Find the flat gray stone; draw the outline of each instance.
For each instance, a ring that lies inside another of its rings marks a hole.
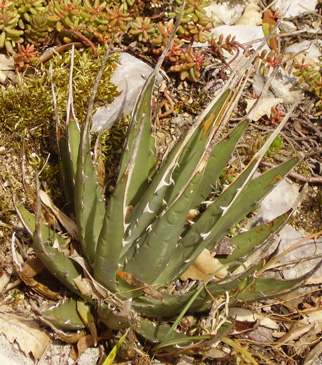
[[[280,262],[288,262],[293,263],[287,270],[283,270],[283,277],[286,279],[292,279],[300,277],[312,270],[321,260],[322,250],[322,238],[315,240],[309,240],[287,254]],[[309,236],[300,232],[290,225],[286,225],[278,234],[280,241],[277,254],[280,254],[284,252],[289,248],[307,236]],[[322,268],[319,268],[317,272],[311,277],[318,278],[322,276]]]

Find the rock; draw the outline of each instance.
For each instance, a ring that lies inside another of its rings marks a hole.
[[[270,221],[284,213],[290,209],[295,201],[299,195],[299,189],[296,185],[291,183],[286,180],[282,180],[261,202],[259,206],[258,211],[255,218],[258,223],[266,223]]]
[[[297,185],[291,183],[286,180],[282,180],[261,202],[257,213],[251,223],[252,226],[263,223],[267,223],[285,212],[292,206],[299,194]],[[321,259],[313,256],[322,256],[322,240],[321,237],[316,241],[310,240],[287,254],[280,262],[291,262],[294,264],[290,267],[282,270],[284,279],[293,279],[304,275],[314,268]],[[284,252],[293,245],[309,235],[298,231],[287,223],[280,232],[273,239],[270,251],[271,253],[278,244],[278,250],[276,256]],[[313,276],[313,278],[321,278],[322,274],[322,267]],[[279,274],[275,275],[280,278]]]
[[[304,275],[314,268],[321,260],[322,250],[322,240],[321,237],[315,241],[313,240],[309,240],[287,254],[280,262],[290,262],[294,264],[286,270],[283,270],[283,277],[286,279],[293,279]],[[279,238],[280,242],[277,255],[278,255],[284,252],[293,245],[300,241],[309,234],[304,234],[298,231],[290,225],[288,223],[279,233]],[[313,278],[321,278],[322,274],[322,269],[320,268],[313,276]]]
[[[310,64],[314,66],[315,63],[315,66],[317,61],[318,63],[321,56],[322,41],[317,39],[315,40],[308,40],[298,43],[291,44],[291,45],[286,48],[285,52],[286,54],[290,54],[290,56],[296,59],[296,62],[301,63],[304,58],[305,65],[306,64]]]
[[[261,41],[251,43],[258,39],[264,38],[264,34],[261,26],[249,25],[236,25],[230,26],[226,25],[222,25],[214,28],[210,31],[213,38],[218,39],[220,35],[224,35],[224,40],[229,34],[232,37],[236,37],[236,41],[241,44],[247,46],[251,46],[256,50],[260,45],[262,50],[265,49],[269,50],[268,46]],[[224,56],[227,62],[236,56],[236,51],[232,55],[227,51],[223,50]],[[208,43],[202,43],[194,42],[192,47],[207,47]],[[239,60],[243,53],[243,49],[240,49],[240,56],[231,64],[232,68],[237,65]]]
[[[254,121],[258,121],[262,116],[266,115],[271,118],[271,113],[272,107],[274,107],[278,105],[279,104],[283,103],[284,99],[282,98],[267,97],[263,97],[260,101],[257,108],[253,114],[251,114],[251,119]],[[246,103],[247,103],[246,112],[248,113],[253,105],[255,104],[256,100],[257,99],[245,99]]]
[[[278,0],[274,2],[273,9],[279,9],[280,13],[281,14],[283,18],[289,18],[298,16],[304,13],[310,12],[314,12],[318,2],[317,0]]]
[[[242,44],[249,43],[260,38],[264,38],[264,34],[261,26],[249,25],[238,25],[230,26],[222,25],[224,26],[219,26],[211,30],[212,36],[219,37],[222,33],[226,37],[230,34],[233,38],[235,35],[237,41]],[[253,44],[253,48],[256,49],[263,42],[258,42]],[[264,49],[269,49],[265,43]]]
[[[3,365],[33,365],[35,364],[34,360],[30,357],[26,357],[20,350],[16,343],[12,344],[6,339],[4,335],[0,334],[0,360]],[[37,364],[40,365],[47,365],[45,364],[57,365],[62,364],[71,365],[75,363],[69,355],[71,350],[71,345],[62,343],[61,341],[55,340],[49,347]],[[98,347],[92,347],[85,350],[76,363],[80,365],[96,364],[99,359],[99,351]]]
[[[93,116],[92,131],[99,131],[109,129],[118,119],[132,111],[136,100],[147,78],[154,69],[142,61],[131,55],[126,53],[121,53],[120,58],[120,64],[113,73],[110,81],[118,87],[118,91],[123,91],[110,105],[99,108]]]
[[[213,2],[205,9],[207,17],[213,19],[215,26],[221,25],[222,24],[231,25],[235,24],[242,15],[245,9],[246,5],[229,1],[218,4]]]
[[[250,0],[247,4],[244,11],[242,16],[240,17],[236,23],[236,24],[241,25],[241,24],[258,26],[257,25],[262,25],[262,15],[260,11],[259,0]]]
[[[291,104],[298,101],[302,96],[302,91],[294,87],[294,85],[298,80],[294,77],[290,76],[287,72],[282,69],[279,72],[272,81],[270,88],[273,90],[273,94],[271,91],[268,91],[266,97],[275,97],[282,98],[286,104]],[[253,78],[253,84],[252,86],[255,93],[259,95],[262,91],[265,83],[267,79],[267,76],[263,76],[258,71]]]

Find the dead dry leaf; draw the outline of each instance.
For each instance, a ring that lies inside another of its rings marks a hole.
[[[10,70],[14,70],[15,68],[13,57],[10,57],[4,54],[1,54],[0,57],[0,82],[3,83],[7,79],[7,75]]]
[[[43,354],[51,342],[51,340],[48,334],[42,330],[34,320],[18,316],[10,313],[4,312],[0,312],[0,332],[2,332],[10,343],[16,342],[23,353],[27,356],[32,355],[36,360],[40,359]]]
[[[322,324],[322,309],[320,309],[316,308],[318,309],[313,309],[311,312],[303,314],[303,318],[301,322],[302,323],[308,324],[311,323],[318,324]]]
[[[309,278],[306,282],[307,285],[321,285],[322,283],[322,277],[318,277],[316,278]]]
[[[2,293],[6,287],[10,280],[11,275],[8,274],[4,271],[0,277],[0,293]]]
[[[35,277],[38,274],[44,269],[44,265],[42,263],[39,258],[35,257],[35,258],[30,259],[24,263],[22,270],[22,272],[26,277],[31,278]]]
[[[77,287],[83,295],[88,296],[89,296],[95,299],[100,299],[94,293],[93,286],[91,280],[87,278],[83,278],[82,275],[80,275],[74,279],[74,282]]]
[[[214,359],[223,359],[227,357],[229,355],[223,351],[219,349],[214,348],[210,348],[210,349],[204,352],[204,354],[207,358]]]
[[[92,335],[87,335],[82,337],[78,340],[77,345],[72,346],[70,354],[70,357],[75,361],[79,360],[78,359],[82,354],[88,348],[93,346],[95,341]]]
[[[283,336],[276,341],[276,343],[283,344],[283,345],[291,342],[298,339],[299,338],[311,330],[314,326],[314,324],[309,324],[296,328],[292,329],[289,331]]]
[[[267,98],[263,98],[259,103],[258,107],[255,112],[252,116],[252,120],[254,121],[258,121],[262,116],[267,115],[269,118],[271,115],[271,108],[279,104],[283,103],[284,99],[282,98],[277,98],[269,97]],[[249,111],[256,101],[256,99],[246,99],[247,104],[246,111],[247,112]]]
[[[318,359],[322,353],[322,342],[320,342],[314,347],[306,357],[304,360],[303,365],[312,365],[317,364]]]
[[[215,276],[216,279],[222,279],[227,276],[228,272],[226,268],[222,268],[222,264],[220,263],[218,259],[214,258],[213,254],[211,254],[209,250],[205,249],[201,253],[196,259],[190,267],[180,276],[181,280],[185,281],[189,279],[196,280],[200,280],[204,281],[208,278],[218,270]]]
[[[49,196],[44,191],[40,190],[39,193],[40,198],[43,204],[50,209],[62,225],[73,238],[78,240],[79,239],[78,235],[78,231],[77,224],[60,210],[60,209],[56,207]]]
[[[279,326],[275,321],[271,319],[267,316],[251,311],[250,309],[233,307],[234,308],[230,308],[229,312],[229,316],[231,316],[238,321],[242,322],[246,321],[247,322],[256,322],[260,325],[271,329],[278,330]]]
[[[2,71],[6,71],[13,70],[15,69],[15,65],[14,60],[12,56],[10,57],[4,54],[1,54],[0,57],[0,70]]]
[[[118,270],[117,272],[116,270],[116,276],[117,276],[132,286],[140,290],[146,294],[153,297],[157,299],[161,299],[163,298],[161,294],[151,286],[145,283],[130,273]]]

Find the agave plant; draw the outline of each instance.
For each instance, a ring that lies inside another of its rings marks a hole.
[[[298,156],[254,178],[260,160],[285,123],[285,119],[234,181],[215,198],[211,198],[213,189],[248,124],[247,118],[226,136],[223,132],[249,75],[250,58],[230,80],[227,85],[199,117],[183,139],[170,148],[160,164],[157,160],[154,129],[151,122],[152,92],[162,59],[146,82],[134,109],[122,155],[117,181],[112,196],[106,201],[92,156],[90,134],[91,102],[85,123],[81,127],[74,115],[72,97],[72,70],[66,125],[57,124],[57,137],[61,159],[60,163],[69,210],[75,221],[58,211],[44,192],[37,188],[35,214],[30,213],[22,204],[17,206],[18,215],[33,239],[34,251],[45,267],[73,293],[72,297],[41,313],[41,318],[58,331],[68,331],[88,328],[96,338],[98,321],[111,329],[129,328],[156,346],[155,350],[175,344],[188,345],[195,339],[176,331],[175,327],[184,314],[209,311],[215,298],[227,295],[231,306],[284,294],[304,281],[305,277],[288,281],[269,279],[257,274],[265,271],[264,260],[247,265],[243,263],[254,250],[265,246],[270,236],[285,223],[291,211],[266,224],[262,224],[228,239],[232,252],[225,251],[225,237],[231,228],[253,210],[256,205],[298,162]],[[197,281],[184,292],[173,290],[173,286],[205,248],[216,251],[222,250],[221,264],[229,273],[218,281],[212,275],[204,282]],[[45,221],[42,213],[45,205],[51,208],[69,234],[68,238]],[[172,328],[159,319],[178,316]],[[187,223],[190,210],[198,211],[193,222]]]

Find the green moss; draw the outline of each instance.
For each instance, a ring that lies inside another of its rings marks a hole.
[[[203,92],[199,90],[195,89],[192,89],[190,95],[185,92],[179,92],[179,97],[180,101],[176,103],[174,108],[176,113],[181,113],[186,112],[193,115],[197,115],[201,113],[210,101],[210,99],[208,95]]]
[[[52,65],[55,90],[60,119],[65,119],[68,94],[70,59],[70,51],[63,54],[57,54],[48,62],[42,65],[32,74],[20,78],[17,85],[12,85],[0,91],[0,133],[1,145],[19,155],[22,141],[24,141],[27,162],[32,164],[40,170],[43,168],[40,178],[45,181],[49,191],[57,190],[58,162],[56,144],[56,123],[51,91],[51,83],[49,75],[49,67]],[[84,121],[86,116],[89,98],[91,94],[95,78],[99,69],[104,51],[104,47],[98,47],[99,58],[94,58],[91,49],[75,50],[73,81],[74,106],[76,115],[80,123]],[[119,95],[116,86],[110,82],[110,77],[115,65],[117,55],[113,55],[106,66],[95,101],[95,107],[112,102],[115,96]],[[43,164],[50,153],[50,158],[47,164]],[[113,147],[117,138],[113,137]],[[124,124],[121,129],[124,135]],[[123,137],[119,139],[120,144]]]
[[[312,186],[309,186],[305,196],[301,204],[298,208],[296,214],[291,217],[290,224],[295,227],[301,227],[306,233],[314,234],[321,231],[322,202],[322,191],[316,187]]]
[[[308,164],[303,161],[302,161],[298,164],[297,169],[297,171],[302,175],[307,177],[311,177],[312,175],[311,171],[310,170]]]
[[[66,111],[66,104],[68,93],[68,85],[70,58],[70,53],[67,52],[61,55],[55,55],[51,61],[41,66],[40,70],[36,70],[34,75],[24,77],[19,80],[18,85],[14,85],[5,90],[2,90],[0,94],[0,113],[1,129],[10,133],[21,130],[34,128],[33,135],[39,137],[47,137],[52,131],[55,126],[53,106],[50,81],[48,70],[51,63],[54,71],[53,79],[59,108],[60,117],[63,117]],[[83,120],[86,114],[88,99],[91,93],[94,80],[100,66],[101,57],[94,59],[90,50],[75,51],[75,63],[73,76],[74,96],[75,109],[78,119]],[[104,104],[110,103],[118,93],[115,86],[110,81],[110,77],[116,56],[113,56],[109,63],[107,64],[96,99],[96,105]],[[103,48],[99,48],[99,56],[103,55]]]

